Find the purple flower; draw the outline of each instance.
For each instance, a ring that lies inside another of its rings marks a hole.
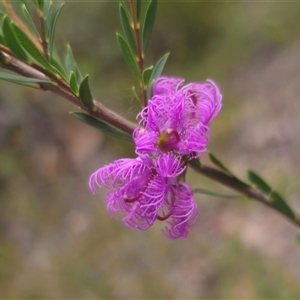
[[[174,198],[176,199],[175,203],[172,208],[172,213],[168,221],[167,220],[168,225],[163,231],[166,236],[170,238],[175,239],[181,237],[187,237],[189,228],[195,223],[198,217],[198,209],[196,204],[193,198],[193,193],[189,185],[182,181],[180,181],[177,185],[173,187]]]
[[[170,153],[166,153],[154,160],[147,157],[132,159],[119,159],[112,163],[101,168],[91,175],[89,185],[91,190],[95,193],[98,187],[104,186],[109,189],[106,199],[108,213],[114,217],[118,211],[127,215],[123,218],[123,222],[129,227],[144,230],[148,229],[157,220],[166,220],[175,216],[171,226],[176,227],[176,222],[180,221],[180,225],[184,230],[180,229],[178,233],[165,233],[169,236],[175,237],[185,236],[190,223],[186,221],[190,218],[190,213],[182,213],[182,201],[186,201],[186,207],[190,207],[193,200],[190,192],[188,197],[180,197],[185,194],[182,187],[188,186],[184,183],[178,184],[177,178],[185,169],[181,162],[181,158]],[[178,219],[179,214],[182,217]]]
[[[181,79],[162,77],[155,82],[153,90],[154,94],[149,103],[138,116],[140,119],[139,127],[135,130],[133,135],[136,146],[136,152],[138,155],[147,154],[156,156],[169,151],[181,156],[185,155],[190,159],[201,156],[202,153],[206,151],[206,146],[209,135],[209,122],[219,113],[221,106],[222,96],[218,88],[213,81],[209,80],[205,83],[193,83],[183,86],[184,80]]]
[[[213,81],[209,80],[204,83],[191,83],[183,86],[185,80],[178,78],[172,78],[162,77],[156,80],[153,89],[153,96],[149,101],[148,106],[144,108],[138,116],[140,119],[138,128],[134,131],[133,136],[136,146],[137,159],[120,159],[101,168],[91,175],[89,185],[94,194],[100,186],[104,186],[109,190],[106,199],[108,213],[113,217],[118,213],[126,214],[122,219],[127,227],[145,230],[152,226],[156,220],[165,221],[168,225],[162,230],[167,237],[174,239],[187,236],[190,227],[196,222],[198,215],[198,209],[193,197],[193,192],[190,186],[183,181],[187,160],[200,157],[205,150],[209,135],[209,123],[217,115],[221,108],[222,95]]]

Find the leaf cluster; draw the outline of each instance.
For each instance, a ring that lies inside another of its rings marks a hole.
[[[165,54],[156,64],[145,67],[144,66],[145,53],[148,45],[155,21],[157,6],[157,0],[149,0],[143,19],[142,16],[142,0],[124,2],[124,0],[117,0],[119,7],[119,13],[123,31],[123,35],[119,33],[116,34],[119,47],[125,60],[138,81],[143,93],[144,101],[144,105],[147,105],[147,100],[151,98],[152,94],[152,87],[154,82],[161,74],[167,60],[169,53]]]
[[[246,186],[249,186],[249,188],[253,188],[258,190],[270,200],[266,203],[275,210],[284,215],[289,219],[298,221],[298,217],[292,208],[288,204],[286,200],[273,188],[256,172],[252,170],[248,170],[248,179],[251,185],[249,185],[240,179],[235,176],[232,171],[230,171],[228,167],[226,167],[224,163],[219,160],[216,156],[209,152],[209,158],[213,164],[224,172],[229,176],[240,182]]]
[[[22,0],[12,3],[4,0],[0,9],[1,26],[0,35],[0,65],[9,70],[10,56],[38,71],[45,75],[44,80],[25,74],[17,75],[6,72],[0,72],[0,79],[11,82],[32,87],[46,89],[46,85],[53,85],[75,96],[81,104],[82,108],[89,112],[95,112],[96,109],[90,88],[87,75],[83,78],[75,60],[71,47],[67,44],[65,58],[63,64],[58,56],[54,46],[54,37],[57,21],[64,5],[50,0],[36,0],[28,1]],[[128,138],[125,133],[119,130],[97,118],[81,112],[73,112],[72,115],[84,122],[105,132],[124,138]]]

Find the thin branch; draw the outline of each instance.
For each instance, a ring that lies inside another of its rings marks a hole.
[[[277,211],[272,205],[269,198],[257,189],[243,182],[238,179],[227,174],[221,171],[204,165],[199,163],[200,164],[194,163],[190,163],[190,166],[197,172],[215,181],[220,183],[225,186],[239,192],[247,197],[255,200]],[[297,218],[294,219],[286,217],[297,226],[300,227],[300,220]]]
[[[141,77],[142,78],[142,75],[144,70],[144,53],[142,53],[141,41],[140,36],[140,23],[137,21],[135,9],[135,5],[133,0],[129,1],[133,24],[132,23],[137,52],[137,60]],[[147,100],[148,102],[147,95],[147,89],[144,84],[143,79],[142,79],[141,80],[140,85],[142,90],[142,94],[144,102],[144,106],[147,106]]]
[[[38,10],[37,9],[39,22],[40,26],[41,42],[41,43],[43,50],[44,57],[45,57],[47,61],[49,59],[48,50],[48,44],[46,34],[45,22],[44,19],[43,12],[42,12]]]
[[[5,59],[0,62],[0,67],[4,68],[26,77],[49,81],[49,83],[39,83],[41,88],[46,91],[50,91],[64,98],[79,107],[90,115],[105,121],[131,135],[137,126],[137,125],[120,116],[104,106],[94,99],[94,102],[96,109],[92,111],[87,109],[81,102],[80,98],[74,94],[71,90],[67,90],[61,87],[54,82],[52,82],[50,78],[41,72],[22,62],[10,55],[4,52],[1,53],[5,56]],[[204,165],[199,163],[190,163],[190,166],[197,172],[236,191],[269,207],[277,211],[271,203],[269,198],[257,189],[247,184],[232,176],[221,171]],[[298,218],[293,219],[287,218],[297,226],[300,227],[300,219]]]
[[[41,80],[49,80],[49,83],[38,83],[43,90],[50,91],[64,98],[82,109],[92,116],[93,116],[109,123],[129,134],[132,134],[137,125],[129,121],[110,110],[96,100],[94,102],[96,109],[92,111],[87,109],[81,102],[80,98],[74,94],[71,90],[67,91],[51,81],[50,78],[45,75],[41,72],[9,55],[3,53],[6,59],[2,62],[0,62],[0,66],[4,68],[26,77],[33,78]]]
[[[42,67],[31,61],[27,63],[28,68],[30,66],[34,69],[41,72],[43,74],[47,76],[52,80],[56,82],[60,87],[67,90],[68,91],[70,91],[70,87],[69,86],[62,78],[55,75],[46,70]],[[9,55],[8,57],[11,57],[7,60],[12,61],[12,57],[13,59],[14,57],[17,62],[17,59],[10,49],[5,46],[1,44],[0,45],[0,51],[1,51]]]

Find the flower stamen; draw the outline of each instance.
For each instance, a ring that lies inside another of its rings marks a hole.
[[[160,150],[165,151],[169,151],[173,149],[176,144],[180,141],[180,137],[178,133],[175,129],[170,128],[161,133],[158,139],[158,141],[157,145]]]

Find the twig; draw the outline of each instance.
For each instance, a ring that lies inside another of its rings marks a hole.
[[[50,81],[47,83],[38,83],[43,90],[47,90],[59,95],[79,107],[90,115],[105,121],[131,135],[137,126],[137,125],[120,116],[104,106],[94,99],[96,110],[94,111],[87,109],[81,102],[80,98],[74,94],[71,90],[67,90],[61,87],[54,82],[47,76],[33,67],[22,62],[5,52],[1,52],[6,58],[0,62],[0,66],[23,76],[40,80]],[[247,184],[232,176],[221,171],[204,165],[199,163],[194,163],[190,162],[190,166],[197,172],[236,191],[269,207],[277,211],[271,203],[269,198],[257,189]],[[293,219],[291,218],[287,218],[297,226],[300,227],[300,219],[298,218]]]
[[[137,21],[135,9],[135,5],[133,0],[129,1],[133,24],[132,23],[137,52],[137,60],[141,77],[142,78],[143,70],[144,70],[144,53],[142,53],[141,43],[140,34],[140,23]],[[144,84],[143,80],[144,79],[141,79],[140,85],[142,90],[142,94],[144,102],[144,106],[147,106],[147,100],[148,102],[147,95],[147,90]]]
[[[44,56],[46,59],[47,60],[49,59],[48,50],[48,44],[46,35],[46,31],[44,19],[43,13],[39,10],[37,10],[40,27],[41,41],[41,45],[43,49],[43,52]]]
[[[107,122],[129,134],[131,134],[137,125],[129,121],[110,110],[96,100],[94,102],[96,109],[95,111],[88,110],[81,102],[80,98],[74,94],[73,94],[71,90],[67,91],[51,81],[48,77],[41,72],[26,64],[20,61],[8,54],[2,52],[5,57],[5,61],[0,62],[0,66],[4,68],[26,77],[49,81],[49,83],[38,83],[43,90],[47,90],[61,96],[82,109],[92,116],[93,116]]]
[[[197,172],[211,179],[244,195],[249,198],[253,199],[275,210],[278,212],[270,202],[270,200],[267,196],[262,193],[257,189],[243,182],[238,179],[227,174],[221,171],[204,165],[199,163],[200,164],[194,163],[190,163],[190,166]],[[297,226],[300,227],[300,220],[297,218],[293,219],[286,216],[289,220]]]

